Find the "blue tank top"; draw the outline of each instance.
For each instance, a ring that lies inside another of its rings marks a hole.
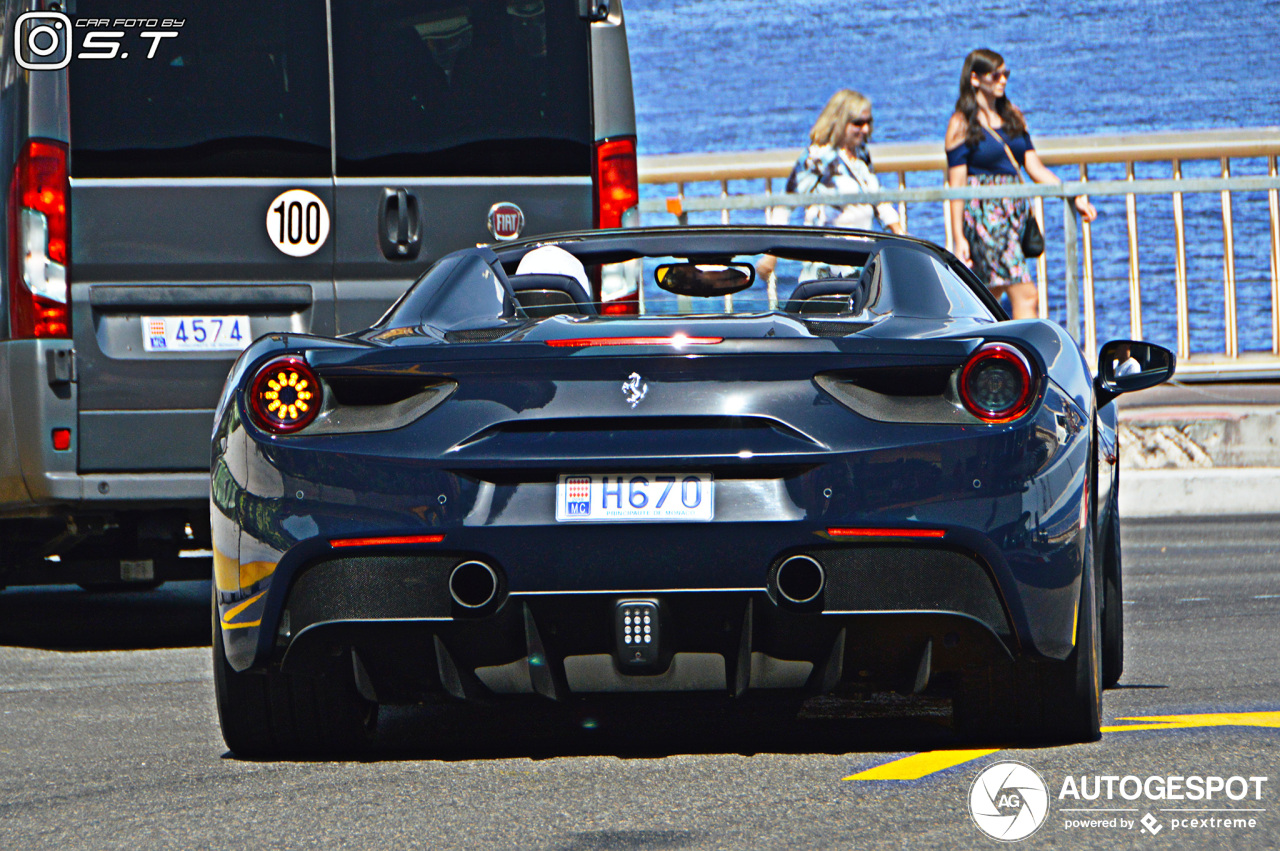
[[[947,151],[948,168],[965,164],[970,175],[979,174],[991,175],[998,174],[1017,176],[1017,173],[1005,152],[1004,146],[988,133],[984,133],[984,138],[976,145],[964,143]],[[1002,127],[994,130],[1008,145],[1020,165],[1025,167],[1025,153],[1035,149],[1028,131],[1016,137],[1007,136]]]

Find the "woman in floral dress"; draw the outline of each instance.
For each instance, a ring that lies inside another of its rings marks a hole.
[[[956,187],[1020,183],[1018,165],[1037,183],[1062,183],[1043,163],[1035,151],[1023,114],[1004,94],[1010,73],[1001,56],[993,51],[979,48],[966,57],[961,76],[959,97],[947,129],[945,145],[948,163],[947,184]],[[1019,242],[1023,225],[1032,213],[1029,199],[987,199],[949,202],[955,254],[978,274],[997,297],[1008,293],[1014,319],[1035,317],[1039,299],[1028,261]],[[1084,197],[1076,197],[1074,204],[1086,221],[1092,222],[1098,214]]]

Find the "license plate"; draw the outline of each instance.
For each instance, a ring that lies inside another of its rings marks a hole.
[[[556,521],[711,521],[714,515],[714,481],[710,473],[629,473],[625,474],[572,474],[559,476],[556,492]]]
[[[241,351],[252,341],[248,316],[184,316],[142,317],[144,350],[148,352],[189,351]]]

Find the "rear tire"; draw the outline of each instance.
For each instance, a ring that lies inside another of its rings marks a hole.
[[[1117,507],[1113,503],[1112,518],[1104,551],[1102,615],[1102,681],[1104,689],[1117,686],[1123,672],[1124,636],[1121,547],[1119,517]]]
[[[349,655],[344,655],[345,669],[338,664],[328,676],[315,677],[286,674],[277,670],[236,672],[226,661],[221,629],[215,606],[213,646],[213,666],[217,707],[223,737],[229,749],[238,756],[249,758],[306,757],[357,757],[367,752],[371,746],[378,706],[362,698],[356,688]]]
[[[1092,540],[1088,541],[1079,605],[1075,648],[1064,661],[1018,659],[1011,665],[997,665],[964,679],[955,699],[955,725],[965,736],[986,743],[1075,743],[1097,741],[1101,736],[1101,634]]]

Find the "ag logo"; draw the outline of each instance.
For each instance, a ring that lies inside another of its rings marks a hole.
[[[990,837],[1002,841],[1017,841],[1028,837],[1041,827],[1046,820],[1048,812],[1048,789],[1039,773],[1023,763],[1012,761],[1002,761],[989,766],[979,773],[971,787],[969,797],[969,811],[977,827]]]

